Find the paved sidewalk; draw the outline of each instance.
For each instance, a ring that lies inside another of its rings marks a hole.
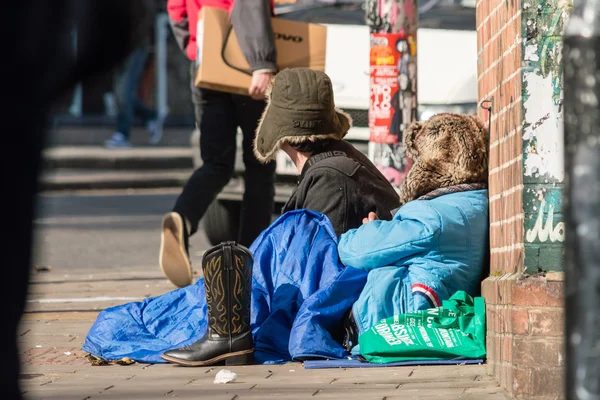
[[[22,376],[22,389],[28,399],[86,400],[91,399],[160,399],[174,397],[188,399],[198,398],[232,400],[273,398],[286,399],[480,399],[506,399],[505,394],[492,378],[487,376],[483,365],[352,369],[335,369],[305,370],[300,363],[272,366],[227,367],[239,375],[236,382],[227,384],[214,384],[213,380],[218,371],[226,367],[202,368],[186,368],[169,365],[148,365],[144,364],[91,366],[81,348],[87,331],[95,319],[98,311],[104,308],[161,294],[173,289],[156,268],[144,270],[104,270],[90,274],[82,272],[70,273],[56,269],[46,272],[32,273],[28,308],[19,331],[23,367]]]

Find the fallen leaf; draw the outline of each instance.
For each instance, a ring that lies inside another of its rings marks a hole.
[[[100,366],[109,365],[110,363],[106,360],[101,359],[92,355],[93,354],[90,354],[86,355],[86,357],[90,362],[92,366]]]
[[[136,362],[128,357],[125,357],[120,360],[116,360],[115,363],[119,365],[130,365],[135,363]]]

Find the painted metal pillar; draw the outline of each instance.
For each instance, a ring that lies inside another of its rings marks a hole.
[[[566,339],[566,381],[567,399],[600,399],[600,177],[600,0],[583,0],[576,3],[564,36],[564,99],[565,133],[565,194],[566,248],[565,259]]]
[[[418,6],[416,0],[366,0],[366,19],[371,31],[370,56],[370,91],[369,126],[370,130],[369,149],[369,157],[394,186],[398,190],[413,162],[408,158],[402,142],[403,134],[410,123],[417,120],[417,40]]]

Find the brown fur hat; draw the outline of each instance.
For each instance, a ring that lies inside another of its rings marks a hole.
[[[474,116],[444,113],[432,116],[427,122],[415,122],[409,126],[404,135],[404,145],[408,153],[414,162],[402,185],[400,192],[400,201],[404,204],[436,189],[467,183],[487,183],[488,175],[488,146],[489,140],[487,131],[481,121]]]

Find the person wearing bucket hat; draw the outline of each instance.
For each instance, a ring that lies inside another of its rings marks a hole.
[[[350,229],[361,225],[363,217],[370,212],[391,216],[390,211],[399,206],[399,196],[388,181],[367,157],[343,139],[351,127],[352,121],[349,115],[335,107],[333,90],[330,79],[324,72],[301,68],[282,70],[273,80],[267,95],[267,106],[259,123],[254,142],[254,153],[259,161],[267,163],[274,159],[280,149],[286,152],[298,169],[299,174],[297,187],[283,208],[283,212],[298,209],[307,209],[325,214],[331,222],[338,236]]]
[[[340,258],[344,265],[368,271],[367,283],[349,313],[345,323],[347,350],[357,344],[358,336],[384,318],[424,309],[438,307],[458,290],[463,290],[472,296],[479,296],[480,281],[488,272],[489,229],[487,184],[488,178],[488,132],[475,116],[451,114],[438,114],[423,122],[413,122],[406,131],[403,140],[405,148],[414,162],[401,187],[400,194],[401,207],[395,211],[392,221],[377,221],[377,215],[369,215],[362,226],[341,236],[338,247]]]

